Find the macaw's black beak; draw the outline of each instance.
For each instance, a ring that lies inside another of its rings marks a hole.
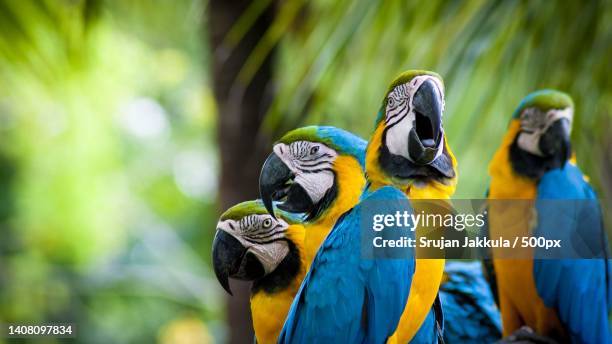
[[[411,160],[418,164],[425,165],[429,164],[434,160],[443,140],[442,135],[442,110],[443,102],[441,95],[433,81],[426,79],[415,93],[412,103],[415,114],[415,124],[409,134],[408,141],[408,149]]]
[[[565,162],[570,158],[571,152],[570,129],[570,124],[569,120],[565,118],[561,118],[552,123],[548,129],[541,136],[538,144],[541,152],[547,157],[554,157],[560,164],[560,166],[564,166]]]
[[[290,170],[275,153],[271,153],[265,162],[262,168],[259,181],[260,197],[268,212],[274,217],[273,202],[282,200],[286,198],[283,203],[278,204],[278,208],[293,213],[305,213],[312,209],[314,205],[309,195],[299,183],[293,183],[292,181],[295,176]]]
[[[215,275],[222,286],[231,296],[232,294],[229,284],[228,277],[250,281],[258,279],[265,275],[265,269],[255,255],[250,252],[233,236],[222,230],[217,230],[213,243],[212,254],[212,258]]]

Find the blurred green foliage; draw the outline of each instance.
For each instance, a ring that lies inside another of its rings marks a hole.
[[[206,79],[206,39],[202,36],[204,4],[197,2],[11,1],[0,2],[0,317],[0,322],[78,322],[79,343],[142,343],[173,338],[174,327],[220,335],[222,307],[216,280],[206,264],[216,216],[216,163],[214,135],[214,103]],[[195,320],[200,324],[185,326]]]
[[[201,341],[223,337],[221,292],[207,264],[216,215],[217,155],[214,138],[215,110],[208,80],[205,5],[202,1],[25,1],[9,0],[0,2],[0,322],[78,321],[80,343],[177,342],[182,335]],[[487,186],[487,163],[499,143],[514,108],[523,96],[537,88],[554,87],[571,93],[577,105],[573,136],[579,163],[590,176],[610,210],[612,203],[612,147],[611,130],[612,81],[609,76],[609,62],[612,58],[612,3],[604,0],[581,2],[543,1],[409,1],[289,0],[278,2],[255,0],[226,37],[230,45],[240,40],[267,6],[278,6],[277,17],[239,74],[238,82],[248,83],[267,54],[276,53],[275,97],[263,128],[279,135],[299,124],[334,124],[368,137],[386,86],[401,70],[419,68],[434,70],[444,76],[447,92],[445,123],[447,135],[460,164],[460,180],[457,198],[481,198]]]
[[[577,105],[573,135],[579,163],[592,178],[596,186],[607,186],[599,192],[612,206],[612,155],[609,151],[612,142],[609,136],[612,129],[612,81],[609,75],[612,56],[612,1],[569,2],[561,1],[384,1],[350,0],[305,2],[301,0],[288,0],[283,3],[276,25],[260,45],[265,47],[276,39],[275,30],[281,30],[277,93],[267,121],[268,128],[281,128],[282,133],[288,118],[301,118],[307,106],[305,123],[325,123],[346,128],[367,137],[372,129],[374,120],[389,82],[404,69],[428,69],[438,72],[445,79],[446,95],[445,130],[459,163],[459,184],[456,198],[475,198],[483,196],[487,185],[487,163],[498,145],[515,108],[525,95],[539,88],[555,88],[571,93]],[[252,60],[259,61],[266,49],[255,50]],[[251,64],[247,62],[242,73],[248,76]],[[296,7],[300,7],[301,13],[293,14]],[[283,14],[292,20],[283,20]]]

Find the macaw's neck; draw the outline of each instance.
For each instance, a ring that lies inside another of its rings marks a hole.
[[[273,272],[253,284],[250,302],[254,330],[258,343],[276,343],[283,326],[290,307],[306,273],[306,266],[303,243],[304,239],[304,227],[300,225],[291,225],[288,230],[289,253]]]
[[[321,244],[325,239],[335,224],[339,217],[358,203],[361,194],[365,185],[365,179],[362,167],[354,157],[341,155],[336,158],[333,169],[335,176],[335,197],[328,203],[326,208],[317,215],[316,218],[307,221],[304,225],[306,229],[305,243],[305,250],[306,260],[309,267]]]
[[[373,192],[382,187],[388,185],[393,185],[393,182],[381,168],[379,161],[381,145],[383,140],[384,125],[380,122],[369,141],[366,151],[366,163],[365,161],[367,179],[369,183],[369,190]]]
[[[536,181],[520,175],[513,170],[510,158],[510,149],[516,136],[519,132],[521,123],[517,120],[512,120],[504,137],[501,145],[494,155],[489,165],[489,173],[491,177],[489,192],[489,198],[494,199],[535,199],[537,188]]]

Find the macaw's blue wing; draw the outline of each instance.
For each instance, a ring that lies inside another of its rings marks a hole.
[[[435,306],[433,306],[415,335],[410,341],[410,343],[419,344],[433,343],[435,344],[440,343],[444,343],[443,334],[445,331],[444,325],[444,321],[441,307],[437,310]],[[439,303],[439,300],[435,301]]]
[[[481,262],[483,267],[483,272],[485,280],[488,284],[490,290],[493,296],[496,305],[499,305],[499,299],[496,273],[494,268],[493,261],[490,257],[492,257],[492,252],[491,248],[483,248],[485,247],[477,249],[480,254],[483,258]],[[481,232],[485,238],[491,238],[489,228],[488,206],[482,211],[485,213],[484,222],[483,226],[481,228]],[[488,187],[485,194],[485,198],[489,199],[489,189]]]
[[[554,251],[536,247],[533,273],[538,294],[546,305],[555,309],[573,342],[584,343],[612,343],[608,322],[608,313],[610,308],[611,286],[610,276],[612,276],[607,236],[603,227],[601,211],[594,192],[585,180],[579,169],[573,165],[567,163],[564,168],[550,171],[543,176],[538,186],[538,197],[536,204],[538,223],[533,235],[549,238],[562,239],[563,247]],[[557,257],[581,257],[598,259],[537,259],[550,257],[551,252],[557,252]]]
[[[498,341],[501,337],[501,317],[492,293],[484,276],[482,264],[477,261],[447,261],[445,268],[443,281],[441,285],[439,294],[445,316],[444,339],[446,343],[492,343]]]
[[[279,343],[383,343],[395,331],[407,299],[415,266],[413,249],[403,249],[405,259],[385,258],[371,259],[372,243],[365,240],[374,232],[363,225],[371,222],[372,209],[383,210],[387,215],[405,211],[412,212],[409,202],[401,191],[391,187],[384,187],[364,197],[357,206],[346,213],[339,219],[319,250],[307,275],[304,280],[292,305],[279,339]],[[395,227],[379,232],[385,239],[397,239],[399,234],[414,238],[413,232]]]

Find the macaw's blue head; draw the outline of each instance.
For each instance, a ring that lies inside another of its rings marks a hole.
[[[571,149],[570,136],[574,110],[574,105],[570,96],[560,91],[547,89],[534,92],[525,97],[514,112],[510,126],[514,139],[510,148],[510,160],[512,167],[518,174],[537,179],[548,170],[555,168],[563,167],[571,155]]]
[[[222,214],[218,222],[212,250],[212,259],[214,270],[218,280],[225,290],[231,294],[228,278],[232,278],[254,282],[255,289],[259,286],[266,288],[266,277],[273,275],[274,287],[282,288],[282,283],[289,283],[298,272],[301,263],[299,249],[303,241],[304,229],[298,217],[292,214],[280,211],[276,219],[268,213],[261,200],[242,202],[232,207]]]
[[[269,212],[274,215],[272,201],[281,201],[277,208],[294,213],[305,213],[308,221],[319,218],[330,207],[342,192],[348,192],[350,188],[357,189],[354,193],[358,196],[365,181],[364,174],[364,165],[366,142],[357,136],[344,130],[328,126],[309,126],[290,131],[275,144],[272,152],[263,165],[259,180],[260,196]]]

